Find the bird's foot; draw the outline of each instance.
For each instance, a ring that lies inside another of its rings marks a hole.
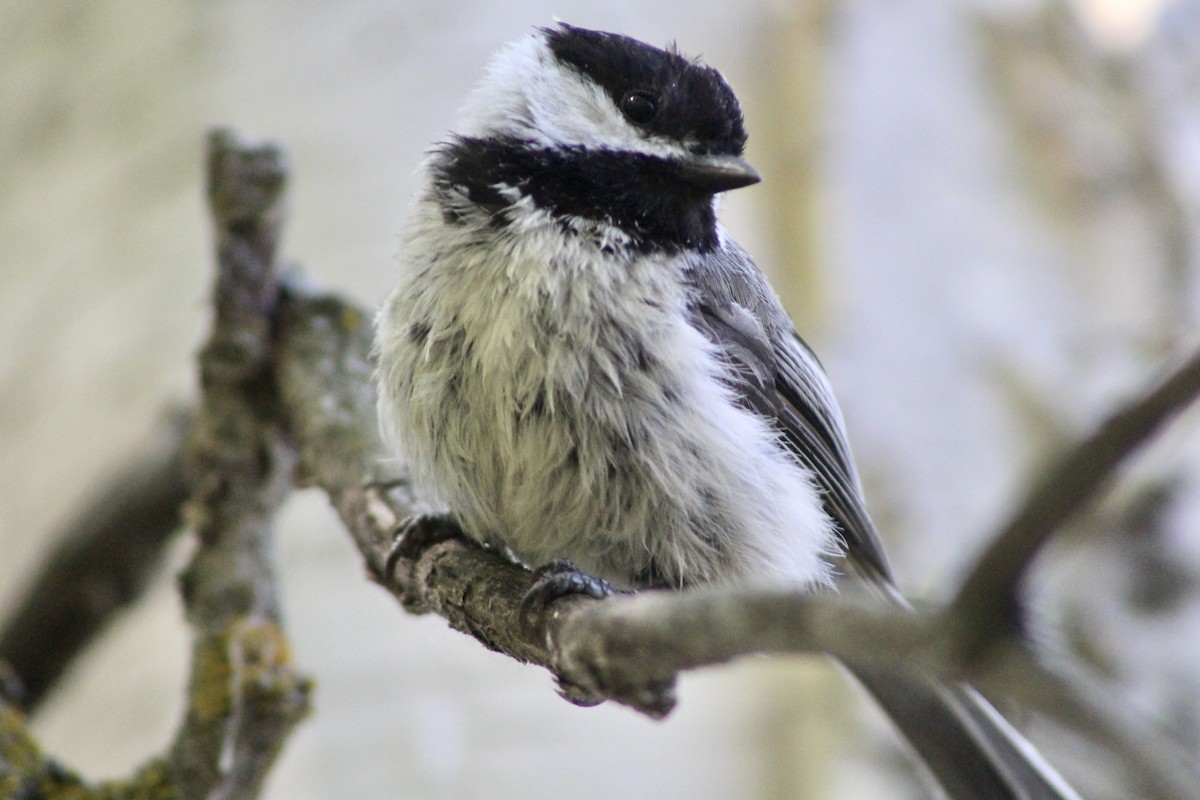
[[[397,567],[401,561],[414,562],[431,546],[453,539],[466,539],[455,518],[447,513],[415,515],[404,520],[397,526],[392,546],[385,561],[382,573],[384,583],[394,581]]]
[[[534,582],[522,600],[520,611],[520,620],[523,628],[531,635],[544,635],[547,618],[553,604],[564,597],[580,595],[595,599],[603,599],[615,594],[628,594],[611,586],[608,582],[582,572],[572,563],[565,559],[557,559],[534,569]],[[559,695],[575,705],[593,706],[602,702],[606,698],[556,675]]]

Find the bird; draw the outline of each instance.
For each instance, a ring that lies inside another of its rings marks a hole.
[[[787,586],[800,591],[823,591],[853,577],[896,606],[903,606],[884,547],[868,512],[840,409],[821,363],[800,337],[760,268],[717,220],[721,195],[762,180],[743,155],[748,133],[739,101],[721,73],[697,60],[626,36],[559,23],[537,29],[497,51],[450,134],[425,157],[399,252],[400,277],[376,318],[376,386],[382,431],[428,497],[448,511],[468,535],[533,567],[566,559],[583,573],[625,590]],[[978,693],[964,684],[946,684],[904,667],[846,664],[888,714],[949,797],[992,800],[1076,798],[1070,786]]]

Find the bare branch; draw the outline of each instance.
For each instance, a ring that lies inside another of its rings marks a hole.
[[[192,423],[192,414],[178,410],[165,418],[139,460],[110,478],[55,539],[59,543],[49,555],[41,572],[32,580],[17,610],[10,616],[0,636],[0,660],[9,664],[20,684],[16,698],[27,709],[34,709],[73,660],[118,612],[137,600],[159,567],[164,548],[181,523],[180,512],[187,495],[183,464],[183,442]]]
[[[308,681],[291,670],[289,650],[280,625],[270,548],[271,518],[292,488],[297,452],[293,441],[272,418],[277,403],[270,374],[272,327],[279,290],[274,260],[285,171],[284,155],[273,146],[245,143],[229,132],[215,131],[209,138],[209,197],[216,225],[219,274],[215,294],[216,317],[212,334],[200,357],[202,403],[188,454],[192,492],[189,513],[200,545],[181,580],[186,610],[196,633],[187,713],[169,756],[172,781],[183,798],[254,798],[288,733],[307,712]]]
[[[1149,797],[1177,800],[1191,799],[1200,776],[1178,749],[1158,736],[1108,698],[1095,697],[1045,668],[1022,640],[1011,639],[986,662],[965,663],[958,659],[956,638],[946,615],[912,614],[848,602],[837,597],[761,591],[706,591],[687,593],[656,592],[599,602],[575,597],[557,607],[547,630],[555,671],[562,679],[595,695],[610,698],[657,717],[670,709],[658,707],[663,691],[681,670],[722,663],[749,653],[827,654],[855,667],[854,671],[903,667],[908,673],[936,676],[947,684],[966,680],[987,696],[1003,699],[1048,716],[1099,747]]]
[[[399,519],[415,513],[416,501],[408,483],[407,470],[388,455],[379,438],[370,356],[372,335],[367,312],[333,295],[322,294],[293,276],[287,281],[279,315],[276,377],[284,414],[300,445],[300,483],[323,488],[343,519],[373,573],[381,571]]]
[[[963,654],[969,659],[985,656],[987,650],[1003,638],[1020,632],[1017,594],[1022,577],[1044,544],[1077,512],[1108,485],[1109,479],[1122,461],[1200,395],[1200,350],[1159,383],[1106,420],[1091,436],[1063,455],[1037,482],[1011,519],[997,533],[960,588],[952,605]]]
[[[815,595],[783,590],[707,590],[690,592],[645,592],[636,596],[598,601],[571,597],[556,604],[548,621],[546,634],[553,657],[553,666],[561,678],[598,696],[608,697],[658,717],[671,709],[660,707],[661,687],[673,682],[678,672],[695,667],[719,664],[750,653],[828,654],[850,663],[885,666],[903,663],[912,668],[941,671],[945,665],[937,661],[937,635],[924,617],[897,610],[886,610],[848,601],[834,595]]]
[[[248,143],[228,132],[216,131],[209,139],[209,198],[216,226],[218,273],[214,295],[215,319],[212,334],[200,357],[202,400],[185,454],[190,500],[188,516],[199,542],[181,583],[186,610],[195,634],[187,712],[167,756],[151,761],[130,780],[89,789],[80,779],[43,756],[24,728],[24,716],[0,696],[0,788],[6,797],[69,791],[73,797],[157,796],[219,800],[256,797],[287,735],[308,710],[309,681],[292,670],[289,647],[280,624],[271,554],[271,519],[294,485],[298,448],[279,418],[273,371],[273,329],[280,290],[274,259],[280,224],[285,165],[282,153],[273,146]],[[113,512],[116,520],[128,522],[136,507]],[[173,465],[181,460],[178,448],[166,459]]]

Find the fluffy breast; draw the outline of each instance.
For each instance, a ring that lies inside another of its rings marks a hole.
[[[624,257],[614,234],[591,228],[563,236],[562,222],[531,216],[522,229],[506,231],[453,230],[431,215],[414,228],[405,246],[408,273],[380,315],[380,409],[425,483],[475,536],[504,545],[530,565],[565,556],[586,570],[625,585],[698,583],[749,578],[824,581],[828,573],[819,555],[832,549],[832,536],[808,475],[783,452],[766,423],[738,407],[724,382],[721,354],[688,320],[679,264],[669,257]],[[798,533],[811,541],[788,541]]]

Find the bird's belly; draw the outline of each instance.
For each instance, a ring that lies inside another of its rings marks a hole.
[[[781,447],[771,426],[738,403],[728,386],[728,367],[703,333],[692,327],[680,302],[616,300],[593,287],[585,295],[576,284],[573,296],[590,299],[573,318],[563,318],[565,302],[540,306],[509,291],[510,307],[494,302],[499,292],[479,292],[491,305],[458,306],[456,314],[427,325],[417,316],[418,342],[399,341],[406,357],[388,354],[389,361],[407,364],[395,380],[399,424],[409,457],[425,472],[430,485],[471,536],[505,546],[529,566],[564,557],[589,572],[624,586],[777,580],[808,584],[828,579],[823,556],[834,549],[831,528],[809,476]]]
[[[652,468],[656,451],[669,446],[670,433],[662,429],[665,387],[637,373],[637,359],[608,347],[582,348],[571,342],[545,343],[510,341],[508,358],[486,362],[462,378],[460,402],[441,404],[452,416],[443,427],[458,439],[444,449],[462,454],[458,465],[449,468],[460,485],[456,497],[448,498],[471,533],[511,549],[522,560],[534,565],[556,558],[569,558],[583,568],[625,584],[634,575],[653,571],[647,537],[655,516],[662,520],[671,504]]]

